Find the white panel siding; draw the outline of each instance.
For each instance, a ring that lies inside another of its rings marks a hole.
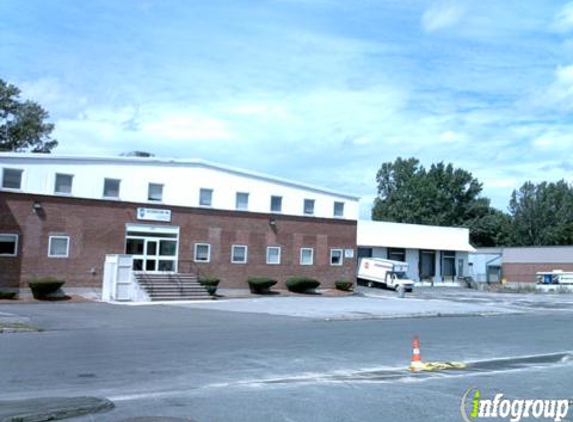
[[[123,201],[154,204],[154,206],[169,205],[193,207],[199,207],[199,192],[201,188],[213,189],[212,209],[236,210],[236,192],[244,192],[249,194],[248,211],[268,213],[270,209],[271,196],[283,196],[282,213],[290,215],[303,215],[303,207],[304,199],[315,199],[315,217],[334,218],[334,202],[344,202],[344,219],[357,220],[359,212],[358,198],[324,189],[313,187],[263,175],[259,175],[199,161],[179,162],[140,159],[63,157],[53,156],[35,156],[27,154],[0,154],[0,167],[19,168],[24,170],[22,192],[29,193],[54,195],[55,175],[59,173],[73,175],[72,197],[103,199],[104,178],[121,179],[119,200]],[[148,201],[148,183],[164,184],[162,202]]]

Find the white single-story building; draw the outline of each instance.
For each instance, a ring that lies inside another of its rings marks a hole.
[[[375,257],[407,262],[409,266],[408,273],[409,278],[419,283],[429,282],[433,285],[440,285],[457,284],[457,278],[469,276],[468,253],[476,251],[469,242],[469,229],[465,228],[444,227],[412,224],[359,220],[358,225],[357,239],[358,247],[358,257]]]

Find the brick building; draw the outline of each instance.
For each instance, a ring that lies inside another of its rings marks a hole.
[[[308,276],[319,279],[324,287],[332,287],[336,279],[355,279],[358,197],[198,160],[168,160],[126,157],[103,158],[4,153],[0,155],[0,289],[24,287],[29,280],[40,277],[57,277],[66,280],[66,286],[101,288],[105,256],[112,254],[131,255],[134,272],[157,273],[192,273],[220,278],[224,287],[247,287],[247,277],[266,276],[278,279],[281,284],[290,276]]]
[[[498,282],[502,280],[506,283],[514,285],[527,284],[533,284],[539,281],[537,273],[550,273],[554,271],[573,272],[573,246],[533,246],[525,247],[479,248],[470,257],[472,268],[471,274],[477,282]]]

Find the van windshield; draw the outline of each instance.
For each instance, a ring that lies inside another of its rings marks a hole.
[[[393,272],[393,275],[398,279],[406,279],[408,278],[406,272]]]

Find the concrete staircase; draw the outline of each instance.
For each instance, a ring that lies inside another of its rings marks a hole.
[[[198,300],[212,299],[205,287],[200,284],[195,274],[181,274],[159,273],[135,273],[135,277],[140,286],[144,289],[152,301]]]

